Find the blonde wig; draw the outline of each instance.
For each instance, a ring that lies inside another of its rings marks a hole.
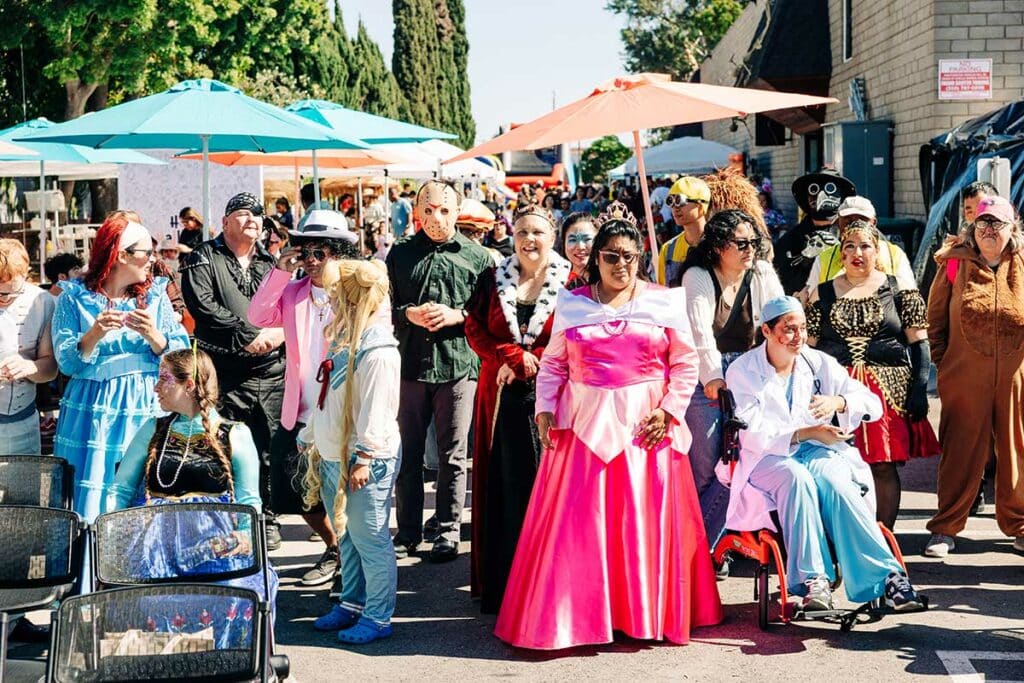
[[[355,361],[363,334],[382,306],[388,301],[389,285],[386,267],[381,260],[364,261],[343,259],[327,261],[322,270],[323,286],[329,296],[334,318],[325,333],[329,346],[326,357],[331,357],[343,349],[349,349],[344,386],[342,421],[338,427],[341,435],[340,442],[346,450],[354,428],[352,414]],[[340,537],[348,523],[345,512],[349,474],[349,459],[352,454],[343,452],[340,456],[341,470],[333,511],[334,529]],[[311,507],[319,501],[321,484],[319,469],[321,457],[314,447],[306,452],[307,462],[303,477],[305,506]]]

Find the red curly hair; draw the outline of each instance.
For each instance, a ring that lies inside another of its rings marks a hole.
[[[120,252],[119,245],[120,239],[129,222],[139,222],[138,214],[132,211],[116,211],[107,216],[103,224],[97,231],[92,247],[87,271],[84,277],[84,284],[91,291],[97,292],[104,287],[117,263],[117,259]],[[144,281],[132,284],[128,288],[128,294],[136,299],[137,307],[141,309],[146,307],[146,298],[152,283],[152,276],[150,272]]]

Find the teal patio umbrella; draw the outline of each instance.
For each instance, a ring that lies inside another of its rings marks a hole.
[[[423,142],[440,139],[456,139],[457,135],[405,122],[346,108],[333,102],[315,99],[304,99],[290,105],[285,109],[338,132],[343,131],[373,145]],[[314,157],[314,188],[318,188],[318,174]],[[389,213],[389,200],[386,190],[384,194],[385,203],[384,210]],[[384,169],[386,188],[388,171]]]
[[[272,152],[325,149],[364,149],[369,146],[356,137],[339,133],[295,114],[244,95],[239,89],[212,79],[182,81],[165,91],[83,116],[54,126],[48,130],[17,138],[18,143],[33,141],[67,142],[102,149],[201,149],[204,156],[203,171],[203,198],[204,216],[210,216],[209,152],[248,151]],[[208,236],[208,219],[204,228],[204,237]]]
[[[162,164],[163,162],[135,151],[123,149],[101,150],[79,145],[64,143],[27,141],[19,143],[19,147],[24,148],[24,153],[0,153],[0,177],[33,177],[38,175],[40,191],[45,190],[45,177],[48,173],[53,176],[68,177],[79,179],[110,176],[116,164]],[[57,125],[44,118],[37,118],[0,131],[0,143],[9,143],[13,139],[51,129]],[[46,194],[42,193],[40,240],[40,265],[45,260],[46,226]]]

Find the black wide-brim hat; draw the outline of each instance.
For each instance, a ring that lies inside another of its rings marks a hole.
[[[808,189],[813,183],[823,188],[828,183],[835,184],[838,195],[841,199],[856,195],[856,188],[853,182],[833,169],[823,168],[816,172],[799,177],[792,183],[792,192],[795,200],[799,207],[806,213],[811,210],[807,202],[808,196]]]

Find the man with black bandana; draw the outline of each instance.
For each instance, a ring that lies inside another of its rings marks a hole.
[[[803,220],[793,229],[781,237],[775,247],[774,265],[786,294],[792,295],[803,290],[814,262],[820,252],[827,247],[838,243],[835,227],[839,205],[846,198],[856,194],[855,184],[832,169],[824,168],[815,173],[804,175],[794,181],[792,189],[795,200],[804,214]]]
[[[436,499],[437,536],[430,553],[430,560],[439,563],[457,558],[462,509],[466,490],[467,450],[480,360],[470,348],[464,332],[465,308],[482,273],[494,266],[490,253],[455,230],[462,198],[450,184],[429,180],[419,189],[414,206],[414,218],[419,231],[396,242],[386,259],[392,294],[392,317],[402,356],[401,389],[398,419],[402,442],[402,460],[396,484],[396,513],[399,533],[393,538],[396,552],[401,558],[413,553],[423,539],[423,509],[424,497],[423,458],[428,427],[433,417],[437,439],[439,465]]]
[[[241,193],[229,199],[222,222],[223,231],[219,236],[202,244],[183,259],[181,270],[183,296],[195,323],[195,336],[198,347],[210,355],[216,368],[221,400],[218,410],[224,418],[245,423],[250,429],[260,457],[260,493],[268,519],[267,544],[269,551],[280,547],[280,530],[270,507],[269,444],[281,412],[284,383],[284,364],[282,354],[284,336],[282,328],[258,328],[250,323],[247,315],[248,307],[262,280],[275,265],[275,259],[260,244],[263,208],[259,200],[251,193]]]

